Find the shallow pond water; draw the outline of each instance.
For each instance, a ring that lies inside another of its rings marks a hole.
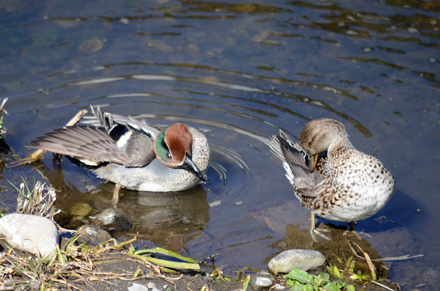
[[[137,233],[147,246],[156,245],[180,252],[194,258],[204,258],[217,253],[215,264],[229,272],[243,267],[264,268],[269,258],[289,246],[312,248],[312,242],[302,238],[309,225],[309,212],[301,207],[284,175],[281,163],[270,153],[266,139],[282,129],[296,139],[305,123],[314,118],[327,116],[345,123],[354,145],[360,150],[378,157],[394,175],[397,183],[396,193],[384,209],[374,216],[357,224],[356,229],[367,234],[367,241],[380,257],[423,254],[422,258],[389,263],[391,280],[399,282],[406,289],[438,290],[440,283],[440,253],[438,180],[440,111],[440,4],[436,1],[240,1],[223,2],[162,0],[142,2],[136,1],[11,1],[0,2],[0,97],[7,97],[5,123],[8,130],[4,138],[15,153],[23,157],[31,151],[25,146],[37,136],[63,126],[78,110],[99,104],[105,111],[142,118],[153,124],[169,124],[178,120],[203,130],[211,144],[213,165],[208,172],[209,181],[196,189],[180,193],[158,194],[123,190],[118,207],[134,223],[131,230],[114,234],[119,239],[130,238]],[[113,184],[102,181],[63,158],[60,169],[54,166],[52,155],[48,154],[40,167],[9,167],[11,153],[2,164],[0,203],[5,210],[14,211],[17,194],[6,180],[19,184],[22,179],[47,181],[60,190],[56,206],[66,211],[76,202],[86,202],[93,207],[92,216],[111,206]],[[319,219],[335,228],[348,226]]]

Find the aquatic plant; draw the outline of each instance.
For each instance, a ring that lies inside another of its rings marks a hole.
[[[344,290],[355,291],[354,287],[351,285],[346,286],[346,283],[339,279],[331,281],[329,273],[321,273],[317,275],[310,274],[305,271],[296,268],[283,277],[287,278],[286,285],[292,290],[297,291],[301,290],[308,291],[328,290],[333,291]]]
[[[22,176],[22,182],[19,187],[18,187],[8,180],[9,183],[17,190],[19,194],[17,198],[17,213],[23,214],[27,214],[36,215],[52,219],[61,210],[56,210],[55,206],[56,196],[56,192],[54,188],[46,185],[45,183],[41,183],[40,181],[34,182],[34,184],[31,188]]]

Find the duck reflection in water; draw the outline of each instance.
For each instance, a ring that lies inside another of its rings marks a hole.
[[[131,225],[131,229],[108,230],[114,238],[132,239],[137,234],[139,241],[144,240],[150,241],[157,245],[173,251],[181,250],[187,242],[203,234],[210,219],[207,194],[203,187],[199,186],[193,189],[180,192],[159,193],[121,189],[121,198],[118,203],[117,212],[127,218]],[[54,218],[62,227],[75,228],[85,224],[96,224],[94,217],[107,209],[113,194],[114,184],[109,182],[97,183],[95,178],[87,177],[81,181],[74,179],[75,173],[69,173],[69,178],[65,180],[65,173],[61,167],[61,160],[55,157],[53,169],[46,166],[41,162],[34,163],[33,166],[49,184],[58,190],[56,206],[63,211]],[[75,220],[70,211],[77,204],[89,205],[92,209],[91,215],[79,220]],[[75,166],[70,168],[75,170]]]

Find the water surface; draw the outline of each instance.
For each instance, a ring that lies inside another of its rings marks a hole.
[[[114,234],[120,239],[131,238],[137,231],[147,246],[157,245],[181,252],[194,258],[204,258],[217,253],[215,264],[229,272],[243,267],[264,268],[269,258],[287,247],[316,248],[306,237],[310,213],[301,207],[284,175],[281,164],[270,152],[265,139],[282,129],[296,139],[305,123],[314,118],[325,117],[337,119],[345,124],[354,145],[360,150],[378,157],[394,175],[397,183],[396,193],[385,208],[373,217],[357,224],[357,230],[368,234],[367,241],[380,257],[423,254],[423,258],[389,263],[391,280],[399,282],[406,289],[438,290],[440,285],[439,218],[440,197],[438,193],[440,78],[440,4],[436,1],[253,1],[214,2],[204,1],[101,1],[68,3],[56,1],[7,1],[0,2],[0,97],[8,97],[5,140],[15,153],[23,157],[31,151],[25,147],[32,139],[55,128],[62,127],[78,110],[99,104],[105,111],[142,118],[153,124],[169,124],[179,120],[204,131],[213,150],[212,159],[216,166],[209,169],[207,183],[190,191],[169,194],[123,191],[118,208],[135,223],[131,231]],[[53,166],[51,154],[47,154],[42,167],[2,167],[1,198],[2,208],[14,211],[16,194],[5,178],[18,184],[22,179],[48,181],[60,190],[57,207],[66,210],[77,201],[90,203],[95,214],[110,206],[113,184],[106,183],[63,159],[60,171]],[[346,224],[332,224],[333,229],[344,228]],[[5,163],[10,164],[11,153]]]

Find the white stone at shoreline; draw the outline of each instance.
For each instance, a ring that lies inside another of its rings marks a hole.
[[[136,283],[132,283],[132,285],[128,287],[128,291],[149,291],[149,288],[147,286],[140,284]]]
[[[9,246],[14,247],[20,250],[29,252],[35,255],[45,257],[54,253],[58,240],[58,233],[55,224],[49,219],[42,217],[33,215],[21,214],[9,214],[0,219],[0,239],[8,244]]]
[[[271,272],[275,274],[282,273],[288,273],[296,267],[300,269],[305,271],[322,266],[325,261],[325,257],[319,251],[309,250],[296,249],[292,250],[285,251],[270,260],[268,264],[268,268]]]

